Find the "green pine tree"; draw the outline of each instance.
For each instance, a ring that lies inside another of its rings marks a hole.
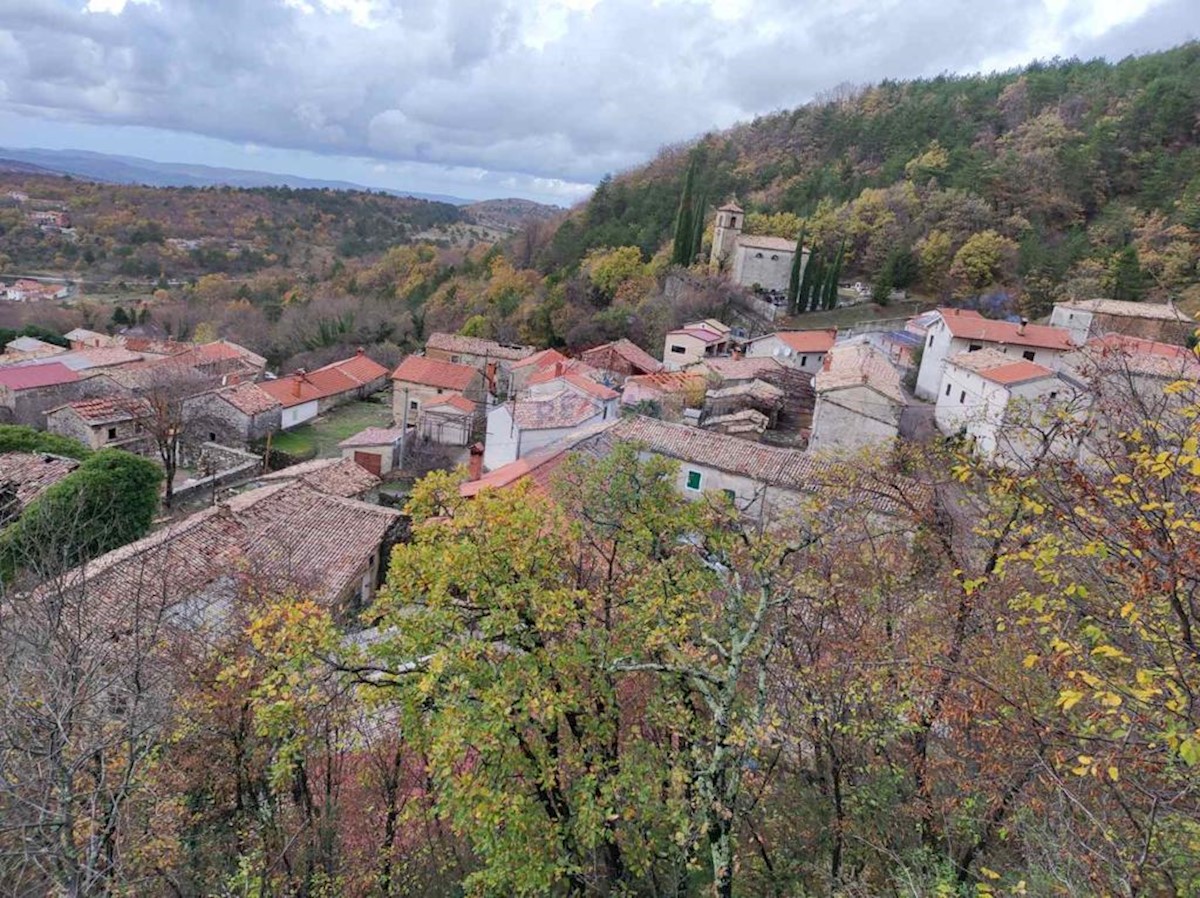
[[[1145,287],[1144,278],[1136,248],[1130,245],[1117,252],[1110,263],[1109,269],[1112,297],[1116,300],[1139,301],[1143,298]]]
[[[707,194],[701,194],[700,199],[694,210],[694,233],[689,260],[689,264],[699,256],[702,248],[707,202]]]
[[[812,279],[809,288],[809,294],[806,307],[807,311],[816,311],[821,308],[825,279],[825,264],[816,251],[809,261],[809,268],[813,269]]]

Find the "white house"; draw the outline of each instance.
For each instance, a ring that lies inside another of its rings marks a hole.
[[[670,331],[666,334],[663,353],[663,364],[669,370],[677,370],[704,359],[723,355],[729,351],[731,344],[731,329],[722,323],[713,319],[689,323],[678,329]]]
[[[1019,323],[987,319],[974,310],[942,308],[927,329],[916,386],[916,396],[929,400],[934,399],[941,385],[943,370],[947,359],[962,352],[991,348],[1016,358],[1037,363],[1052,369],[1059,368],[1061,356],[1075,349],[1069,331],[1056,327],[1030,324],[1023,320]]]
[[[486,469],[493,470],[561,440],[577,430],[607,420],[612,420],[615,414],[616,403],[596,399],[568,386],[560,386],[557,392],[503,403],[492,409],[487,415],[487,428],[483,463]]]
[[[882,352],[865,341],[833,347],[825,357],[824,366],[813,381],[816,398],[809,447],[810,451],[852,451],[889,442],[898,436],[900,419],[907,402],[900,380],[899,373]]]
[[[1049,452],[1060,459],[1077,455],[1078,436],[1071,423],[1082,421],[1088,399],[1086,387],[1065,370],[1057,371],[1022,358],[1014,358],[990,347],[973,352],[961,352],[947,359],[935,409],[935,420],[940,431],[947,436],[963,435],[971,441],[974,451],[984,459],[1008,466],[1019,467],[1033,462]]]
[[[782,331],[755,338],[747,343],[746,356],[751,358],[762,357],[771,357],[797,368],[813,373],[821,369],[826,354],[834,345],[837,335],[837,328],[817,330]]]

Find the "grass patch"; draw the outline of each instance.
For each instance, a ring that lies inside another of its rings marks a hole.
[[[341,456],[338,443],[368,427],[390,427],[392,420],[391,397],[389,392],[382,392],[370,400],[353,402],[333,409],[310,422],[274,436],[271,443],[274,449],[297,458],[324,458]]]

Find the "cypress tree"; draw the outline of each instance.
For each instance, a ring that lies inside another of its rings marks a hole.
[[[816,253],[814,250],[810,255],[807,263],[804,267],[801,277],[797,296],[796,309],[797,312],[805,312],[809,310],[809,299],[811,291],[812,279],[816,257]]]
[[[812,278],[809,287],[809,294],[806,309],[810,311],[816,311],[821,308],[825,276],[824,265],[818,253],[814,252],[809,261],[809,266],[812,270]]]
[[[693,214],[693,195],[695,172],[695,159],[693,158],[686,172],[677,214],[672,255],[672,263],[686,267],[692,262],[691,250],[694,239]]]
[[[692,243],[689,264],[697,258],[701,252],[705,221],[705,217],[707,204],[707,194],[701,194],[700,199],[694,211],[694,235]]]
[[[805,235],[805,227],[802,225],[798,239],[789,278],[787,294],[788,307],[791,314],[795,314],[798,307],[798,300],[801,283],[801,270],[803,266],[803,247]]]
[[[833,309],[836,305],[838,297],[838,283],[844,258],[845,240],[843,240],[834,259],[833,263],[827,275],[825,301],[824,308]]]

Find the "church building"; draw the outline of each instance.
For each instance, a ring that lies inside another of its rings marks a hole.
[[[796,249],[795,239],[743,234],[745,214],[742,208],[732,201],[717,209],[710,261],[710,270],[714,273],[727,272],[735,284],[745,287],[758,286],[769,292],[786,292]],[[805,248],[803,264],[807,264],[809,253]]]

